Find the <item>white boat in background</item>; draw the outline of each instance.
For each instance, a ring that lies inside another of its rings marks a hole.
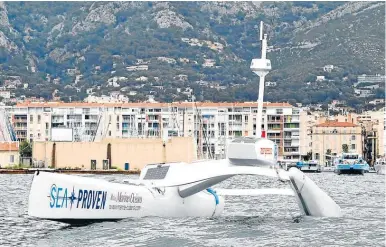
[[[386,174],[386,157],[381,157],[383,158],[378,158],[375,163],[374,166],[374,168],[377,174],[384,175]]]
[[[333,166],[323,166],[322,169],[323,172],[335,172],[336,168],[335,165],[331,165]]]
[[[335,158],[334,163],[336,168],[335,171],[338,175],[345,174],[360,174],[364,175],[364,173],[369,172],[370,168],[367,162],[363,159],[361,155],[357,153],[342,153],[339,157]]]
[[[296,163],[297,168],[301,170],[303,172],[315,172],[319,173],[322,172],[322,169],[318,161],[314,160],[310,160],[312,161],[300,161]]]

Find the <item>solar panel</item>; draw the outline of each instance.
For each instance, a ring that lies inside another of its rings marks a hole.
[[[170,166],[159,166],[161,167],[149,168],[147,171],[143,179],[146,180],[151,180],[164,179],[166,176],[168,172]]]
[[[233,140],[232,139],[232,143],[255,143],[258,139],[259,141],[259,138],[251,137],[244,137],[240,138],[237,138]]]

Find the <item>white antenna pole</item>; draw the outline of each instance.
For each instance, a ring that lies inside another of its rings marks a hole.
[[[262,122],[263,124],[262,118],[263,100],[264,90],[265,76],[260,76],[259,84],[258,99],[258,109],[257,116],[256,131],[256,135],[259,137],[261,137],[262,133]]]
[[[263,102],[265,82],[265,77],[269,72],[270,69],[271,71],[271,64],[270,60],[266,59],[267,45],[267,35],[263,33],[263,22],[260,22],[260,28],[261,52],[261,59],[253,59],[250,67],[251,67],[252,71],[258,75],[260,79],[259,81],[258,102],[258,107],[256,129],[256,136],[261,138],[262,134],[262,127],[261,127],[263,123],[262,118]]]

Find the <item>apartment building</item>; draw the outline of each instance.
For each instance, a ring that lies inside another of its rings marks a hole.
[[[319,124],[324,123],[328,121],[334,120],[340,122],[347,122],[355,124],[358,124],[357,115],[352,113],[349,113],[346,115],[329,116],[325,112],[319,111],[312,112],[308,111],[301,111],[300,116],[300,144],[301,142],[300,151],[300,156],[306,156],[308,152],[312,152],[312,140],[313,130],[312,132],[313,127]]]
[[[371,111],[365,112],[356,116],[357,123],[361,125],[364,131],[364,135],[369,138],[366,138],[366,147],[365,151],[368,151],[370,157],[375,156],[385,156],[385,144],[386,146],[385,139],[385,111],[386,107],[377,111]]]
[[[362,139],[361,126],[359,125],[348,122],[340,122],[337,120],[327,120],[326,122],[319,124],[315,125],[312,129],[312,149],[313,159],[320,160],[321,164],[325,164],[329,159],[327,155],[331,155],[335,156],[341,154],[343,151],[343,144],[347,145],[348,150],[346,151],[355,153],[362,154]]]
[[[199,158],[225,158],[227,140],[240,136],[256,136],[257,110],[257,103],[253,102],[235,103],[188,102],[168,103],[66,103],[55,102],[31,103],[26,102],[17,105],[9,110],[14,129],[19,140],[36,141],[50,141],[52,128],[71,128],[73,132],[73,141],[96,141],[105,138],[120,138],[141,137],[145,138],[162,137],[165,132],[170,136],[191,136],[195,137]],[[277,143],[279,147],[279,158],[285,160],[298,160],[300,156],[300,132],[299,128],[300,120],[300,110],[287,103],[264,103],[262,129],[266,132],[266,137]]]
[[[365,158],[370,161],[374,161],[379,156],[385,155],[385,117],[385,108],[378,111],[369,111],[362,114],[349,113],[345,115],[332,116],[328,116],[323,112],[317,112],[301,111],[300,118],[300,144],[301,142],[300,151],[301,156],[305,156],[309,152],[313,152],[313,158],[316,156],[322,160],[321,150],[314,150],[319,146],[325,146],[324,150],[333,149],[334,146],[342,144],[340,138],[338,141],[329,136],[332,134],[327,131],[322,135],[318,132],[314,132],[315,128],[321,124],[328,122],[332,123],[337,121],[341,125],[348,125],[345,127],[350,127],[351,125],[355,125],[355,131],[356,135],[360,133],[360,137],[352,137],[361,139],[361,149],[357,148],[359,147],[355,142],[355,151],[361,154]],[[324,141],[328,140],[324,145],[320,145],[320,140]],[[314,143],[316,140],[319,144]],[[341,129],[337,129],[338,133]],[[341,151],[337,149],[336,151]]]

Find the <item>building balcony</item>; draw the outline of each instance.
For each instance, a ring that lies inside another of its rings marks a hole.
[[[230,131],[242,131],[246,129],[241,126],[231,126],[227,129]],[[211,130],[215,131],[217,129],[208,129]]]
[[[289,127],[291,128],[287,127],[284,127],[283,130],[286,131],[298,131],[299,133],[299,127]]]
[[[284,120],[284,123],[298,123],[301,121],[298,119],[289,119],[287,120],[288,119]]]
[[[229,125],[236,124],[240,124],[241,125],[242,124],[242,120],[230,120],[228,121]]]
[[[157,123],[161,122],[157,119],[150,119],[146,121],[149,123]]]
[[[25,118],[16,118],[12,121],[15,123],[27,123],[27,118],[23,119]]]
[[[15,131],[16,130],[27,131],[27,126],[23,127],[19,126],[17,127],[13,127]]]
[[[280,120],[274,119],[267,119],[267,123],[280,123],[283,121],[279,119]]]
[[[69,118],[68,117],[67,122],[82,122],[82,118]]]
[[[52,120],[51,123],[56,123],[54,124],[59,123],[64,124],[64,120]]]
[[[267,131],[270,132],[275,132],[279,131],[280,133],[281,129],[282,128],[272,128],[270,129],[269,127]]]
[[[282,139],[282,136],[278,135],[280,136],[275,136],[277,135],[273,136],[267,136],[268,139]]]
[[[298,151],[284,151],[284,153],[282,154],[287,155],[300,155],[300,152]]]

